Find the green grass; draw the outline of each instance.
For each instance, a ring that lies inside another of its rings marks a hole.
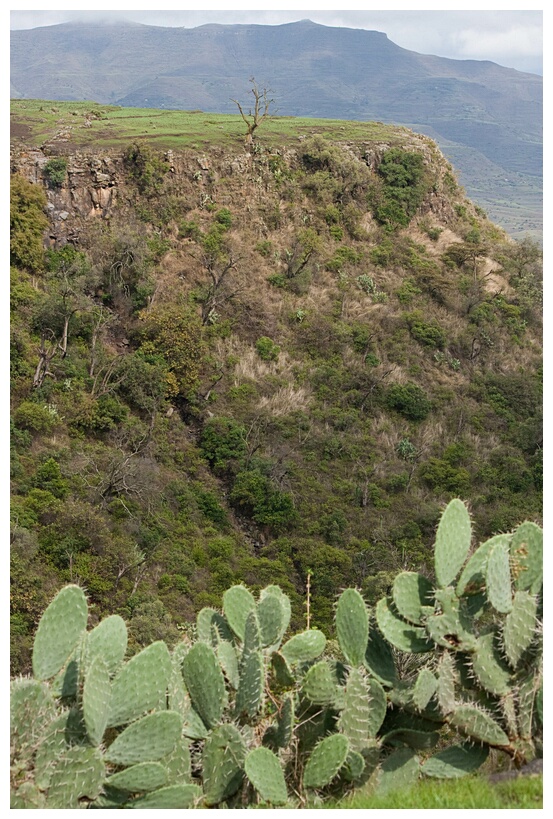
[[[475,777],[451,781],[424,781],[409,790],[396,792],[380,797],[359,794],[331,805],[325,804],[325,808],[379,809],[541,809],[543,805],[543,781],[541,776],[526,776],[493,785],[484,779]]]
[[[84,147],[88,145],[102,148],[121,147],[135,140],[146,139],[154,146],[167,149],[192,148],[203,150],[208,146],[242,145],[246,127],[239,114],[216,114],[194,111],[125,108],[88,102],[66,102],[35,100],[11,100],[12,139],[31,146],[38,146],[62,133],[64,141],[60,145]],[[406,129],[375,122],[359,122],[324,119],[313,119],[275,116],[264,122],[258,130],[258,142],[271,145],[290,144],[298,137],[319,134],[337,140],[384,141],[394,144],[404,142],[407,133]]]

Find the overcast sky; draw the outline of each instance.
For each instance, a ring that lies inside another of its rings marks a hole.
[[[409,9],[408,3],[393,11],[393,4],[387,3],[388,11],[360,10],[339,11],[306,9],[302,3],[302,10],[209,10],[209,3],[202,3],[204,10],[183,10],[182,3],[178,4],[179,10],[171,10],[169,3],[165,3],[162,11],[126,10],[124,2],[117,4],[120,11],[44,10],[36,10],[12,9],[10,13],[11,30],[50,25],[82,19],[91,20],[125,19],[149,25],[194,27],[209,23],[251,23],[273,25],[304,19],[330,26],[341,26],[382,31],[398,46],[422,53],[457,59],[491,60],[501,65],[533,73],[542,73],[542,61],[543,15],[541,10],[508,10],[509,3],[503,2],[498,10],[493,10],[493,3],[486,3],[488,10],[446,10],[447,4],[442,2],[440,11],[421,11]]]

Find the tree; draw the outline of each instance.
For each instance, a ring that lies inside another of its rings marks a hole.
[[[11,180],[10,193],[10,260],[11,264],[28,270],[33,273],[41,272],[44,266],[44,255],[43,237],[49,225],[45,212],[47,201],[44,191],[40,186],[32,184],[19,175],[14,175]]]
[[[271,105],[275,102],[267,95],[271,92],[265,87],[260,90],[255,81],[255,77],[250,77],[250,83],[252,84],[251,93],[253,94],[255,102],[253,110],[250,108],[246,114],[239,101],[231,98],[238,108],[241,116],[247,127],[245,142],[246,147],[251,147],[254,137],[254,133],[264,120],[270,116],[269,111]]]

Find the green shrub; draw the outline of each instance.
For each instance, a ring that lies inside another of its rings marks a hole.
[[[389,387],[386,393],[385,399],[385,403],[388,408],[396,411],[409,420],[418,421],[422,420],[427,417],[432,407],[431,403],[422,388],[411,382],[404,384],[395,384]]]
[[[215,214],[215,222],[222,226],[225,230],[229,230],[232,225],[232,216],[231,211],[227,208],[220,208]]]
[[[51,492],[54,497],[61,499],[65,497],[69,491],[68,482],[62,476],[59,464],[53,458],[49,458],[38,466],[33,481],[33,485],[37,488]]]
[[[169,170],[169,163],[162,155],[149,145],[135,143],[127,148],[124,154],[125,165],[131,177],[135,182],[140,192],[146,195],[152,195],[160,193],[163,187],[165,177]]]
[[[255,250],[261,255],[266,258],[267,258],[271,255],[273,251],[273,247],[274,247],[272,242],[268,240],[264,240],[259,242],[255,245]]]
[[[266,526],[275,533],[288,529],[297,520],[297,515],[291,495],[274,488],[270,479],[257,470],[248,470],[237,474],[230,495],[230,501],[237,509],[249,516],[259,525]]]
[[[181,222],[179,226],[179,232],[178,234],[179,238],[189,238],[197,242],[201,241],[202,234],[201,230],[196,221],[191,220]]]
[[[434,348],[443,348],[447,342],[447,336],[445,330],[434,320],[426,321],[421,312],[415,312],[404,315],[407,322],[411,336],[421,344]]]
[[[265,361],[277,361],[280,351],[280,347],[273,342],[269,337],[262,336],[255,343],[256,350],[260,358]]]
[[[66,158],[62,157],[56,157],[47,161],[43,170],[45,176],[50,186],[55,187],[61,187],[65,180],[66,179],[68,163]]]
[[[436,458],[430,458],[425,464],[421,465],[419,472],[420,478],[431,488],[436,492],[440,494],[447,494],[451,496],[466,496],[470,488],[471,482],[470,475],[466,469],[453,466],[445,460]]]
[[[58,418],[57,413],[53,412],[49,405],[43,405],[28,401],[23,401],[15,411],[13,416],[16,426],[22,429],[40,433],[47,433],[52,431],[58,422]]]
[[[246,453],[246,431],[244,427],[232,419],[223,417],[216,417],[208,420],[203,429],[200,441],[201,450],[216,473],[222,473],[236,469],[238,464]]]
[[[407,226],[427,193],[429,186],[425,176],[424,164],[422,155],[397,148],[391,148],[383,154],[377,173],[383,182],[382,192],[375,202],[373,212],[376,219],[390,230],[394,230],[398,227]]]

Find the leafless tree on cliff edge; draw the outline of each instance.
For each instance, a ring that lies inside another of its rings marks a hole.
[[[245,142],[246,147],[250,148],[254,139],[254,133],[263,121],[270,116],[270,107],[275,101],[269,97],[270,90],[266,88],[260,89],[255,81],[255,77],[250,77],[250,83],[252,84],[251,93],[253,94],[255,102],[253,111],[251,107],[246,114],[239,100],[231,98],[238,108],[241,116],[247,127]]]

